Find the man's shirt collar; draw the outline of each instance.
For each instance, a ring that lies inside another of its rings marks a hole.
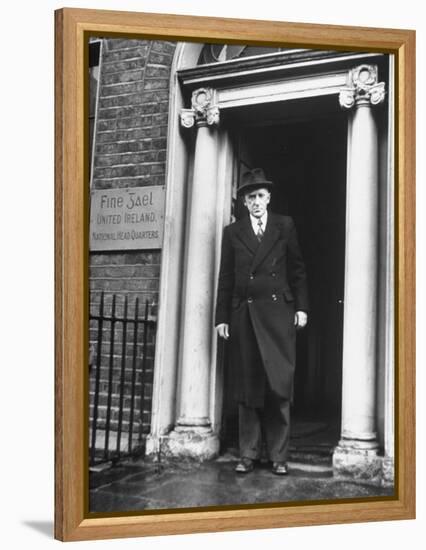
[[[253,216],[250,214],[249,216],[254,233],[257,234],[259,227],[258,223],[259,219]],[[260,219],[262,222],[262,230],[265,231],[267,222],[268,215],[268,211],[265,212],[265,213]]]

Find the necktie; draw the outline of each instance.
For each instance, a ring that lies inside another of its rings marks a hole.
[[[264,232],[262,226],[262,221],[260,218],[258,221],[258,230],[256,235],[259,242],[261,242],[262,238],[263,238]]]

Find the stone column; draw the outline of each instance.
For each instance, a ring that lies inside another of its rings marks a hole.
[[[219,109],[215,104],[214,90],[203,88],[195,91],[192,96],[192,109],[184,109],[181,113],[181,124],[188,129],[195,126],[196,132],[192,183],[188,191],[184,285],[182,295],[182,311],[180,331],[179,381],[177,401],[178,408],[175,428],[164,441],[163,452],[175,456],[188,456],[200,459],[207,459],[217,455],[219,448],[218,436],[212,432],[209,410],[210,371],[213,322],[213,301],[216,229],[217,149],[217,127],[219,120]]]
[[[394,221],[395,217],[394,186],[389,183],[394,181],[395,172],[394,161],[394,144],[395,130],[392,112],[394,105],[394,94],[395,68],[394,60],[392,58],[390,65],[388,99],[388,107],[389,119],[387,152],[388,158],[387,175],[388,185],[386,191],[386,218],[384,253],[382,260],[386,270],[384,279],[385,291],[385,316],[387,320],[385,328],[385,365],[384,428],[383,485],[394,486],[394,479],[395,441],[394,437],[395,425],[395,412],[394,408],[395,392],[395,299],[394,291],[395,285],[395,265],[394,261],[395,239]]]
[[[341,438],[333,456],[334,474],[371,479],[378,477],[381,471],[381,461],[377,455],[378,445],[375,426],[376,410],[376,364],[378,235],[378,139],[373,107],[382,102],[385,94],[384,83],[378,83],[377,66],[362,65],[351,70],[348,76],[348,86],[341,91],[339,99],[342,107],[351,110],[348,127],[348,148],[346,235],[344,312],[343,357],[342,425]]]
[[[385,382],[386,386],[385,405],[385,423],[384,442],[385,452],[383,462],[383,477],[382,481],[384,485],[393,486],[395,474],[394,469],[395,450],[394,431],[394,368],[393,360],[390,364],[391,367],[387,373]]]

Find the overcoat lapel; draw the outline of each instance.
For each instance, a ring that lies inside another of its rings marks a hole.
[[[259,264],[260,264],[279,238],[280,236],[280,232],[276,224],[274,219],[273,214],[268,214],[268,220],[263,238],[258,246],[253,262],[252,267],[253,272]]]
[[[256,251],[259,247],[259,242],[253,230],[250,220],[249,216],[247,216],[241,220],[241,224],[237,233],[239,238],[245,245],[254,256]]]

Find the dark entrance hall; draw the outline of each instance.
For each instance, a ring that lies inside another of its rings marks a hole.
[[[345,114],[335,110],[317,109],[320,115],[287,116],[285,120],[277,120],[275,107],[259,124],[258,108],[247,114],[245,126],[240,123],[235,135],[238,179],[245,170],[255,167],[263,167],[268,178],[275,183],[270,208],[274,212],[292,216],[295,221],[308,275],[310,306],[308,327],[297,334],[297,361],[292,419],[292,448],[294,452],[312,448],[323,448],[326,455],[337,442],[340,431],[341,388],[342,382],[342,345],[344,278],[347,121]],[[229,396],[227,369],[225,363],[225,393],[222,450],[237,447],[237,410]],[[234,212],[236,219],[245,214],[245,207],[235,202]]]

